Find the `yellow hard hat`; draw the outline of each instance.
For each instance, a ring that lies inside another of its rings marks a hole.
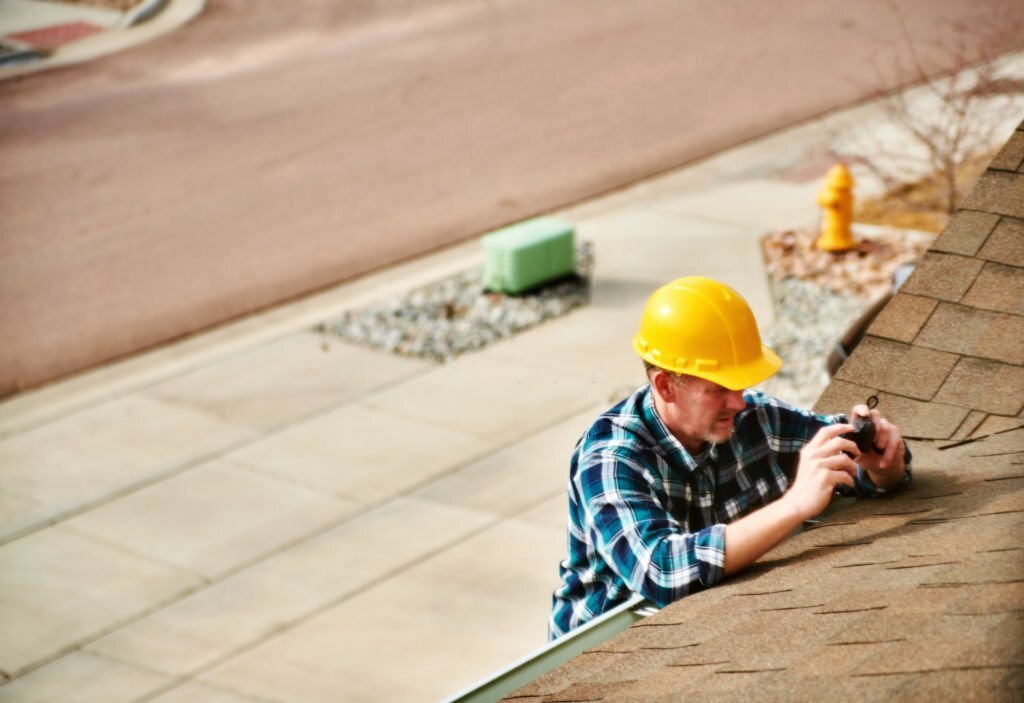
[[[754,316],[745,300],[732,288],[716,281],[701,277],[686,277],[675,280],[657,290],[648,300],[639,331],[633,342],[634,350],[644,359],[657,367],[706,379],[732,390],[748,388],[772,376],[781,366],[780,357],[762,343]]]

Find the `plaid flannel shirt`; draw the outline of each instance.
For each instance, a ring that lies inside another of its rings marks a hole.
[[[568,557],[560,563],[561,584],[554,593],[548,634],[552,640],[626,601],[635,591],[660,607],[694,592],[712,586],[723,578],[725,525],[782,496],[795,476],[801,448],[825,425],[847,420],[844,415],[824,416],[801,410],[757,391],[745,391],[746,408],[735,416],[732,438],[693,457],[669,431],[655,411],[650,385],[643,387],[599,417],[577,444],[571,461],[569,482]],[[858,466],[854,489],[839,486],[838,493],[875,496],[885,493]],[[911,479],[909,462],[901,486]]]

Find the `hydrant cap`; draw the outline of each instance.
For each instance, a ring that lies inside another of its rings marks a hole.
[[[826,178],[827,185],[832,188],[846,190],[853,189],[854,181],[847,167],[843,163],[838,163],[831,167]]]
[[[639,356],[657,367],[706,379],[732,390],[749,388],[773,375],[781,365],[779,357],[762,343],[754,316],[745,300],[732,288],[713,280],[700,277],[685,277],[673,281],[654,292],[647,302],[640,328],[633,341],[634,350]]]

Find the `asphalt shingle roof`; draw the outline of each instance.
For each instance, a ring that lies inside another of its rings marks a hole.
[[[1024,123],[997,156],[908,281],[870,327],[867,335],[817,402],[818,411],[843,411],[877,393],[881,409],[913,439],[916,478],[910,489],[879,501],[860,501],[778,546],[741,576],[677,602],[529,684],[505,699],[519,703],[570,701],[674,701],[698,694],[722,701],[843,699],[1020,701],[1024,695]]]

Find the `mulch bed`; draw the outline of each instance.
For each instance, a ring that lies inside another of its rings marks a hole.
[[[814,245],[819,233],[811,228],[781,230],[768,235],[761,241],[767,270],[772,280],[777,281],[792,277],[815,284],[825,289],[862,298],[877,298],[891,289],[893,274],[900,265],[919,259],[934,239],[931,234],[888,227],[855,225],[853,229],[857,247],[847,252],[827,252],[818,250]]]

